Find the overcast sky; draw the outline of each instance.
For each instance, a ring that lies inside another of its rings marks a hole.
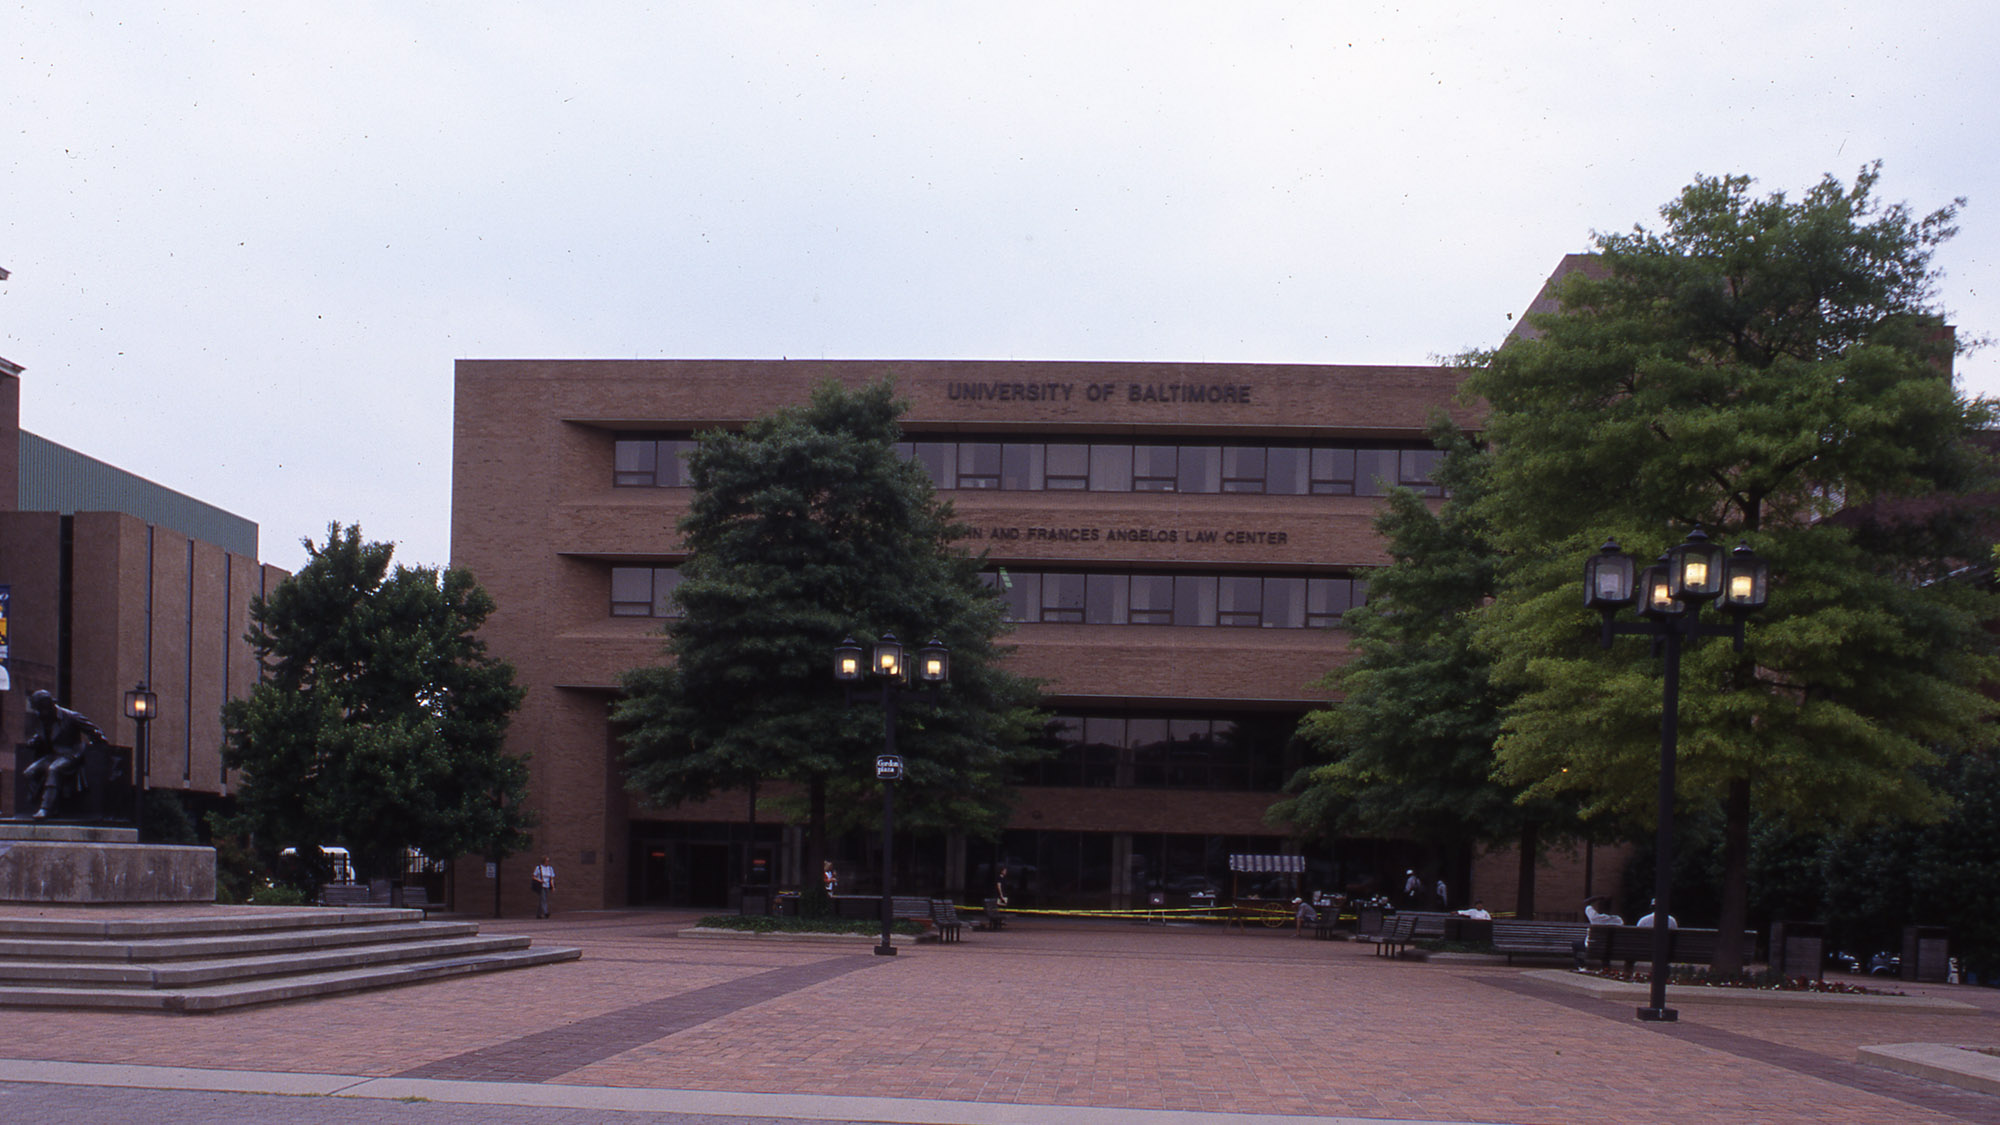
[[[0,355],[23,365],[23,427],[259,522],[265,560],[294,569],[330,520],[355,521],[411,564],[448,561],[453,360],[460,357],[1005,358],[1415,364],[1500,340],[1563,253],[1587,248],[1591,233],[1657,222],[1657,210],[1696,174],[1742,173],[1789,193],[1881,158],[1884,196],[1926,211],[1965,195],[1961,234],[1940,252],[1943,304],[1965,335],[2000,335],[2000,10],[1989,0],[1664,5],[1653,15],[1630,3],[885,3],[115,3],[48,0],[10,6],[1,86]],[[1966,390],[2000,395],[2000,348],[1959,361]]]

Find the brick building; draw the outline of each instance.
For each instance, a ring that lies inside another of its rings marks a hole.
[[[1228,854],[1301,850],[1262,815],[1299,759],[1289,737],[1298,717],[1327,698],[1319,681],[1348,651],[1340,614],[1365,597],[1367,570],[1387,561],[1370,524],[1390,483],[1428,490],[1436,455],[1421,432],[1434,410],[1476,427],[1477,411],[1454,399],[1458,375],[1448,368],[1225,364],[869,361],[461,361],[457,364],[452,563],[472,570],[499,605],[484,632],[494,654],[513,663],[528,694],[509,741],[530,759],[537,845],[557,862],[562,908],[628,904],[725,905],[752,861],[784,883],[797,880],[798,839],[767,812],[752,824],[747,793],[725,794],[698,806],[651,810],[624,791],[608,712],[623,670],[657,660],[681,550],[674,527],[689,505],[678,458],[701,429],[733,427],[804,398],[825,377],[853,386],[889,375],[911,406],[903,421],[908,448],[966,521],[1014,620],[1015,669],[1046,680],[1044,703],[1061,724],[1060,753],[1025,777],[1003,841],[919,840],[897,847],[899,885],[977,895],[1004,861],[1015,897],[1047,904],[1105,905],[1228,886]],[[1503,910],[1512,900],[1513,859],[1435,854],[1420,841],[1354,841],[1305,849],[1314,886],[1399,881],[1411,865]],[[877,844],[860,833],[837,845],[844,886],[867,888],[878,869]],[[1574,857],[1561,857],[1542,885],[1553,903],[1580,892]],[[510,911],[527,910],[524,861],[500,886]]]
[[[157,695],[144,785],[196,793],[225,794],[231,782],[221,762],[221,703],[247,693],[259,675],[254,655],[245,641],[250,600],[283,580],[286,572],[257,562],[257,524],[19,429],[21,367],[0,359],[0,659],[4,659],[9,687],[0,696],[0,792],[0,810],[16,808],[14,744],[24,737],[26,699],[39,689],[95,720],[115,745],[136,746],[137,726],[124,714],[124,694],[142,683]]]

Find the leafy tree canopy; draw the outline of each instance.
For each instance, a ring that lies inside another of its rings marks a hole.
[[[1491,457],[1442,416],[1432,422],[1431,436],[1445,456],[1436,478],[1449,496],[1437,509],[1410,489],[1394,489],[1375,523],[1393,561],[1370,575],[1367,602],[1343,616],[1355,655],[1327,678],[1342,699],[1302,721],[1299,735],[1326,761],[1293,779],[1296,796],[1275,806],[1271,814],[1312,835],[1408,836],[1447,848],[1465,844],[1509,842],[1522,849],[1518,907],[1532,914],[1534,867],[1545,832],[1573,828],[1573,818],[1557,800],[1521,800],[1520,787],[1493,778],[1495,746],[1505,694],[1492,680],[1492,658],[1474,643],[1478,617],[1497,590],[1502,565],[1480,508]]]
[[[876,806],[873,761],[884,745],[883,713],[874,683],[857,687],[852,707],[832,675],[832,649],[849,635],[866,644],[891,631],[911,649],[935,637],[951,648],[950,683],[940,691],[906,694],[898,725],[898,749],[907,764],[898,799],[898,824],[994,835],[1005,822],[1007,784],[1037,728],[1034,685],[999,668],[1002,606],[980,579],[980,562],[952,546],[962,531],[919,467],[898,454],[900,404],[887,381],[849,392],[830,379],[815,389],[808,404],[756,420],[742,431],[705,433],[687,461],[694,497],[680,528],[687,552],[676,596],[681,614],[666,625],[669,663],[630,671],[616,719],[625,724],[630,786],[664,807],[763,779],[800,783],[809,800],[809,865],[819,861],[829,815],[836,827],[864,822]]]
[[[1438,477],[1451,496],[1437,511],[1410,489],[1394,489],[1374,525],[1390,552],[1392,564],[1371,572],[1366,602],[1343,616],[1355,656],[1327,678],[1343,695],[1331,708],[1311,714],[1301,723],[1300,736],[1329,760],[1308,772],[1297,797],[1280,809],[1298,828],[1326,835],[1406,835],[1446,844],[1513,836],[1525,814],[1509,790],[1491,781],[1492,748],[1499,731],[1500,701],[1489,679],[1490,658],[1472,645],[1476,615],[1498,586],[1499,562],[1472,507],[1484,472],[1485,454],[1444,421],[1434,435],[1447,455]]]
[[[397,877],[404,848],[419,847],[428,855],[506,854],[526,845],[520,804],[526,788],[526,763],[502,749],[503,734],[522,696],[509,666],[490,658],[475,633],[494,605],[468,571],[392,566],[393,545],[362,540],[359,527],[334,524],[324,544],[304,543],[311,557],[301,570],[252,604],[249,635],[265,677],[246,698],[225,704],[226,761],[242,772],[235,828],[255,833],[266,849],[343,844],[367,873]]]
[[[1559,312],[1531,317],[1528,332],[1491,353],[1469,357],[1468,389],[1489,401],[1494,477],[1483,508],[1511,561],[1480,636],[1502,680],[1519,690],[1505,717],[1499,760],[1502,776],[1536,794],[1576,790],[1595,814],[1649,822],[1658,745],[1659,691],[1655,663],[1636,641],[1602,653],[1576,605],[1582,558],[1610,537],[1642,557],[1664,549],[1698,522],[1719,542],[1747,538],[1773,566],[1772,607],[1752,623],[1745,654],[1715,642],[1693,648],[1684,663],[1680,747],[1682,792],[1718,796],[1733,784],[1750,784],[1762,809],[1806,821],[1937,815],[1942,802],[1915,768],[1935,761],[1934,747],[1979,741],[1990,706],[1977,687],[1997,670],[1982,623],[1992,618],[1992,598],[1969,584],[1937,580],[1968,559],[1984,558],[1971,506],[1924,521],[1922,534],[1883,534],[1835,512],[1969,490],[1986,480],[1986,465],[1967,439],[1990,413],[1955,393],[1948,370],[1955,344],[1934,306],[1933,250],[1951,234],[1957,203],[1925,216],[1874,199],[1879,168],[1865,168],[1849,188],[1829,176],[1800,197],[1752,197],[1747,177],[1699,178],[1662,210],[1663,228],[1597,237],[1597,261],[1561,282]]]

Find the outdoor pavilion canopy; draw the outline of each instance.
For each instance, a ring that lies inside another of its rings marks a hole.
[[[1232,873],[1280,873],[1303,874],[1306,868],[1305,856],[1299,855],[1286,855],[1232,854],[1229,858],[1229,868]]]

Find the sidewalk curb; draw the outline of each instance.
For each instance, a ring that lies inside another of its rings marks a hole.
[[[1668,987],[1670,1003],[1815,1008],[1852,1008],[1926,1011],[1935,1014],[1976,1014],[1981,1010],[1972,1004],[1937,997],[1798,992],[1754,989],[1708,988],[1682,985]],[[1526,978],[1593,995],[1604,1000],[1643,1001],[1650,997],[1649,985],[1610,980],[1573,971],[1544,969],[1524,972]]]
[[[764,932],[698,927],[686,927],[676,931],[675,937],[718,940],[751,940],[772,942],[780,944],[825,944],[845,946],[864,945],[871,947],[880,943],[880,933],[860,934],[807,933],[774,931]],[[891,934],[891,946],[913,946],[917,944],[915,936],[902,934]]]
[[[1985,1094],[2000,1094],[2000,1057],[1985,1054],[1973,1048],[1941,1043],[1906,1043],[1898,1044],[1860,1046],[1857,1051],[1858,1062]]]

